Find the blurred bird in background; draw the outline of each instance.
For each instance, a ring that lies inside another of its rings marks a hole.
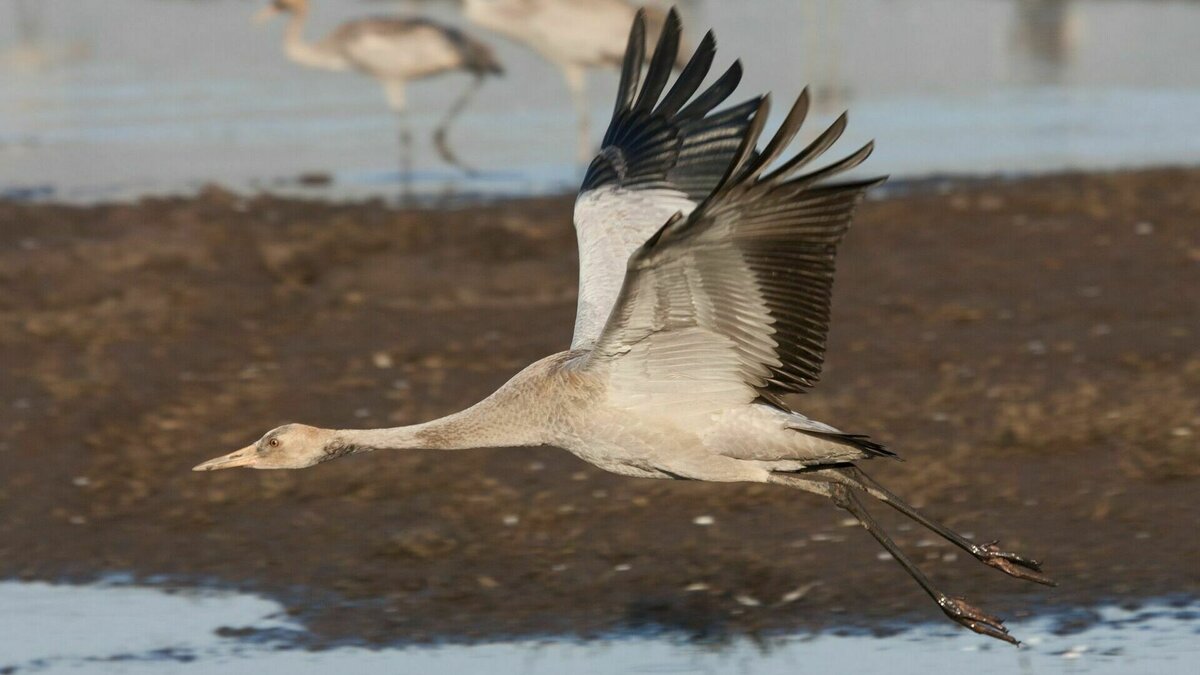
[[[309,0],[273,0],[255,15],[255,21],[264,22],[279,14],[289,14],[284,40],[284,51],[289,59],[306,67],[335,71],[355,71],[374,77],[384,88],[389,105],[400,119],[401,172],[406,185],[411,181],[411,135],[407,123],[406,85],[410,81],[456,72],[464,72],[473,76],[470,85],[453,103],[433,132],[434,146],[444,161],[467,171],[473,170],[460,161],[446,141],[448,127],[462,111],[487,77],[502,74],[503,70],[490,47],[457,29],[422,18],[373,17],[345,22],[319,42],[308,42],[303,35],[310,8]]]

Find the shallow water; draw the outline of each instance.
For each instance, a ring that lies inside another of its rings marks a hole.
[[[293,647],[305,635],[276,602],[249,595],[110,585],[74,586],[0,581],[0,672],[9,673],[227,673],[328,673],[331,669],[362,674],[407,672],[461,674],[485,670],[496,675],[585,673],[750,673],[765,675],[801,672],[868,672],[919,673],[939,669],[952,672],[1059,673],[1191,673],[1200,654],[1200,604],[1150,604],[1136,611],[1109,607],[1096,610],[1097,621],[1084,630],[1066,629],[1061,617],[1011,622],[1012,631],[1027,643],[1018,650],[940,623],[915,627],[886,638],[826,633],[773,640],[763,647],[743,640],[718,648],[662,638],[631,638],[590,642],[548,639],[478,645],[368,649],[348,646],[312,652]]]
[[[748,69],[742,91],[774,90],[784,99],[811,83],[823,120],[848,107],[854,112],[845,148],[874,137],[878,145],[869,170],[901,176],[941,173],[1017,172],[1195,162],[1200,155],[1200,71],[1199,2],[1092,0],[697,0],[682,3],[687,26],[716,27],[721,49],[718,65],[740,56]],[[215,0],[0,0],[0,193],[21,198],[89,200],[188,190],[211,180],[243,189],[266,188],[320,195],[391,195],[398,189],[396,126],[374,81],[350,74],[314,72],[287,62],[280,50],[282,25],[251,25],[257,2]],[[424,136],[468,80],[465,76],[442,77],[413,85],[409,95],[418,144],[414,190],[436,195],[535,193],[568,189],[578,180],[573,160],[574,115],[557,70],[520,47],[474,28],[495,47],[509,72],[488,84],[450,135],[462,158],[482,170],[473,178],[438,163]],[[317,2],[308,34],[314,39],[350,17],[392,11],[416,11],[462,25],[456,2]],[[616,74],[600,73],[590,79],[595,125],[608,120]],[[295,179],[303,173],[324,174],[332,183],[302,188]]]

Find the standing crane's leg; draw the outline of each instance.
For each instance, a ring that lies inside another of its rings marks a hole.
[[[562,69],[566,83],[571,95],[577,118],[577,160],[584,166],[591,161],[593,152],[590,140],[590,121],[589,108],[586,89],[586,71],[582,66],[574,65],[564,65]]]
[[[771,482],[803,490],[828,497],[838,506],[850,512],[864,527],[935,601],[939,607],[950,619],[975,632],[1014,644],[1020,643],[1009,634],[1001,619],[987,614],[960,598],[952,598],[936,588],[924,573],[904,554],[887,533],[865,509],[849,487],[840,483],[829,483],[789,474],[772,474]]]
[[[1038,561],[1000,550],[995,541],[980,546],[947,527],[927,517],[879,484],[856,467],[817,470],[810,473],[864,492],[894,508],[901,513],[969,553],[977,559],[1014,577],[1050,586],[1056,585],[1053,580],[1041,573],[1041,565]]]
[[[400,112],[399,117],[400,172],[401,186],[402,184],[401,197],[404,202],[410,201],[412,197],[413,166],[412,157],[412,136],[408,124],[408,116],[406,112]]]
[[[398,80],[392,80],[385,83],[385,91],[389,105],[397,116],[400,153],[400,162],[401,200],[407,203],[412,197],[412,139],[408,124],[408,119],[405,92],[405,82]]]
[[[435,147],[444,161],[451,165],[459,168],[469,174],[478,173],[475,169],[461,162],[449,147],[446,141],[447,131],[450,125],[464,109],[470,100],[483,84],[483,76],[476,75],[468,87],[453,103],[435,129],[433,137]]]

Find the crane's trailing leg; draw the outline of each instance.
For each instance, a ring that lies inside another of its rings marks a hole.
[[[590,141],[590,119],[586,88],[586,70],[580,65],[567,65],[562,68],[564,77],[571,96],[577,118],[577,160],[584,165],[591,160],[593,154]]]
[[[407,123],[407,115],[402,112],[399,116],[400,175],[401,187],[401,200],[406,203],[412,198],[412,136]]]
[[[960,598],[952,598],[936,588],[928,578],[900,549],[886,532],[866,510],[848,486],[841,483],[821,481],[789,474],[773,474],[772,482],[822,495],[828,497],[838,506],[850,512],[863,526],[934,600],[947,617],[972,631],[1016,645],[1018,641],[1009,634],[1001,619],[988,614]]]
[[[390,80],[383,83],[388,103],[397,116],[400,159],[401,201],[407,203],[412,197],[412,139],[408,124],[405,81],[399,80]]]
[[[1001,550],[995,541],[980,546],[947,527],[927,517],[872,479],[856,467],[817,470],[811,474],[827,477],[830,481],[864,492],[894,508],[898,511],[967,552],[980,561],[1017,578],[1051,586],[1057,584],[1041,572],[1041,562]]]
[[[442,159],[449,164],[458,168],[470,175],[478,173],[476,169],[460,161],[450,148],[446,140],[448,129],[450,125],[461,113],[471,99],[483,84],[483,77],[477,74],[472,80],[467,89],[455,100],[434,131],[433,138],[435,147]]]

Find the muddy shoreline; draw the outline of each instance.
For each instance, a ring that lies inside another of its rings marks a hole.
[[[939,619],[933,606],[871,539],[828,503],[776,488],[624,479],[550,449],[378,454],[329,463],[308,471],[191,473],[189,467],[290,420],[337,427],[403,425],[473,403],[529,362],[568,344],[574,311],[575,256],[568,198],[523,199],[446,211],[400,211],[376,202],[335,204],[269,197],[244,198],[213,189],[194,197],[84,207],[0,202],[0,579],[87,579],[110,573],[237,587],[278,597],[324,641],[396,642],[669,628],[709,636],[857,625],[880,629],[907,620]],[[827,368],[818,389],[793,403],[810,416],[881,439],[908,461],[868,463],[870,474],[951,526],[1044,560],[1061,587],[1050,590],[1009,580],[914,527],[894,532],[944,589],[1008,617],[1104,602],[1200,595],[1200,541],[1193,537],[1200,515],[1200,170],[1165,169],[1100,175],[1073,174],[905,191],[865,205],[840,257]]]

